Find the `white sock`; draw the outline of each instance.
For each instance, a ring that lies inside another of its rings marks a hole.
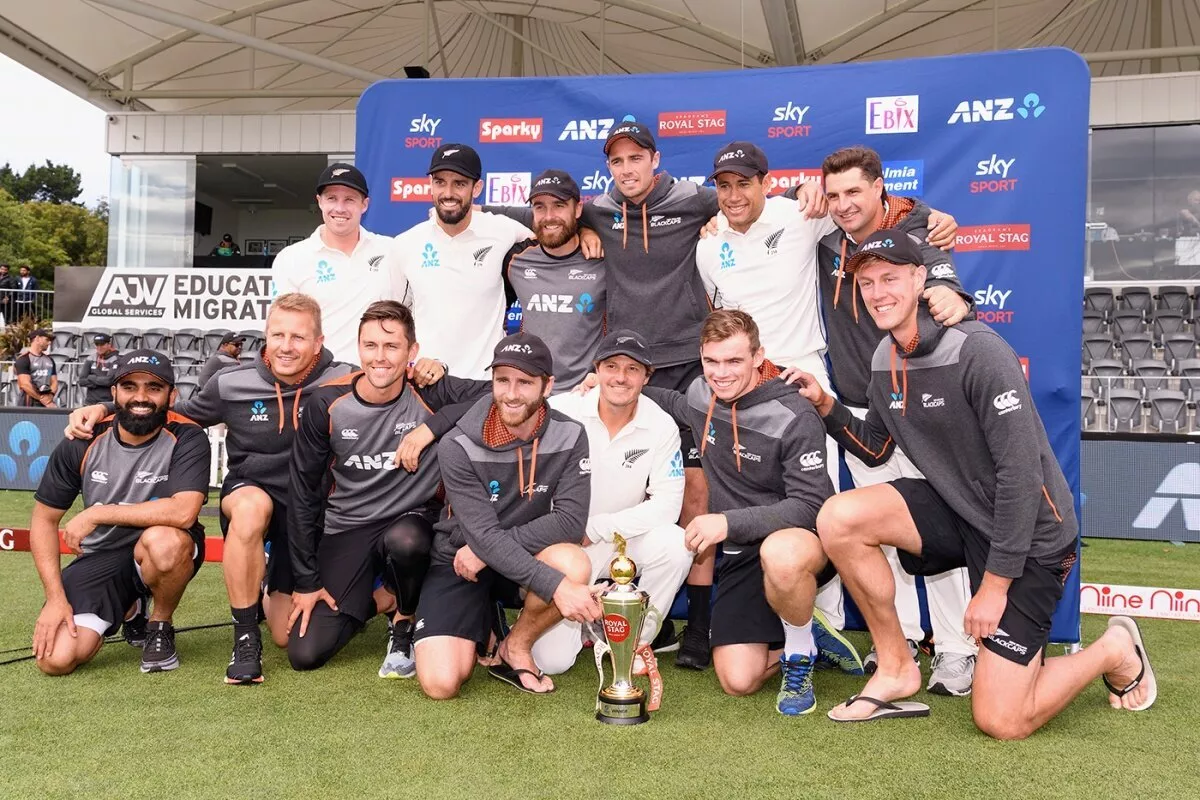
[[[793,625],[781,619],[785,633],[784,648],[784,659],[794,654],[813,656],[817,653],[817,649],[812,631],[812,621],[799,626]]]

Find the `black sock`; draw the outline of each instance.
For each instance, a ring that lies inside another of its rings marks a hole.
[[[235,639],[247,633],[256,634],[259,632],[258,621],[258,606],[257,604],[242,608],[237,608],[231,607],[231,610],[234,622],[234,629]]]
[[[691,629],[707,633],[710,627],[711,613],[711,606],[710,608],[712,585],[697,585],[687,584],[688,610],[688,625]]]

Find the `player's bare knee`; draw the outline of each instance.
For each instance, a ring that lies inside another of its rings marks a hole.
[[[448,700],[457,696],[464,681],[452,669],[427,671],[423,673],[418,668],[418,680],[423,693],[432,700]]]
[[[824,565],[825,556],[820,543],[815,536],[801,529],[789,529],[775,532],[768,536],[760,547],[760,557],[764,572],[773,582],[792,583],[806,574],[816,574]]]
[[[973,720],[977,728],[986,735],[997,740],[1021,740],[1030,736],[1035,729],[1028,720],[1015,714],[997,710],[993,710],[989,712],[981,712],[978,707],[973,707]]]
[[[165,526],[153,526],[144,531],[138,541],[137,550],[140,555],[139,564],[148,559],[157,573],[170,573],[192,560],[195,546],[188,534],[179,529]]]
[[[562,573],[569,579],[578,583],[590,583],[591,569],[591,562],[581,546],[569,543],[560,543],[546,548],[537,555],[538,559]]]
[[[56,648],[51,655],[36,659],[35,663],[40,671],[47,676],[62,676],[67,675],[74,671],[78,665],[73,652],[60,648]]]
[[[716,671],[719,682],[725,694],[738,697],[752,695],[760,689],[763,683],[762,671],[754,672],[746,670],[724,669],[717,669]]]
[[[833,496],[824,502],[818,514],[816,522],[818,536],[826,551],[831,552],[839,551],[848,544],[853,544],[860,529],[863,521],[861,504],[848,492]]]
[[[255,487],[244,487],[222,501],[222,510],[230,520],[229,534],[237,538],[253,539],[256,534],[261,540],[267,528],[274,510],[273,502],[267,493]]]

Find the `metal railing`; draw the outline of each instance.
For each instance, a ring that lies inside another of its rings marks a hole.
[[[44,290],[0,289],[0,315],[4,325],[13,323],[25,318],[30,317],[40,320],[50,320],[53,316],[53,290]]]

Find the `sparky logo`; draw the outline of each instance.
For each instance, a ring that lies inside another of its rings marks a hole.
[[[1178,504],[1181,508],[1184,523],[1188,531],[1195,532],[1200,531],[1200,463],[1183,463],[1174,467],[1158,487],[1155,493],[1141,510],[1131,526],[1138,529],[1157,529],[1161,527]]]
[[[250,422],[264,422],[269,420],[269,419],[264,402],[260,400],[253,403],[250,409]]]
[[[784,234],[786,229],[782,228],[765,237],[764,243],[768,256],[772,256],[777,254],[779,244]]]
[[[733,249],[729,243],[725,241],[720,248],[720,270],[733,269],[736,265],[736,260]]]
[[[587,293],[580,294],[579,302],[574,305],[576,310],[582,313],[591,313],[594,309],[593,297]]]
[[[474,266],[478,269],[483,268],[484,261],[493,248],[493,246],[488,246],[473,252]]]
[[[426,243],[423,249],[422,254],[421,268],[436,268],[440,267],[440,262],[438,254],[432,243]]]
[[[636,461],[649,452],[649,449],[632,449],[625,452],[622,464],[623,468],[631,469]]]
[[[892,392],[890,395],[890,400],[889,409],[894,410],[902,410],[904,405],[904,396],[902,392]]]
[[[677,450],[672,458],[668,468],[668,478],[684,478],[684,470],[682,452]]]
[[[328,283],[335,280],[335,274],[332,266],[326,260],[322,260],[317,263],[316,270],[318,284]]]
[[[501,491],[501,486],[499,482],[495,480],[491,480],[488,485],[488,489],[490,496],[490,502],[497,502]]]

